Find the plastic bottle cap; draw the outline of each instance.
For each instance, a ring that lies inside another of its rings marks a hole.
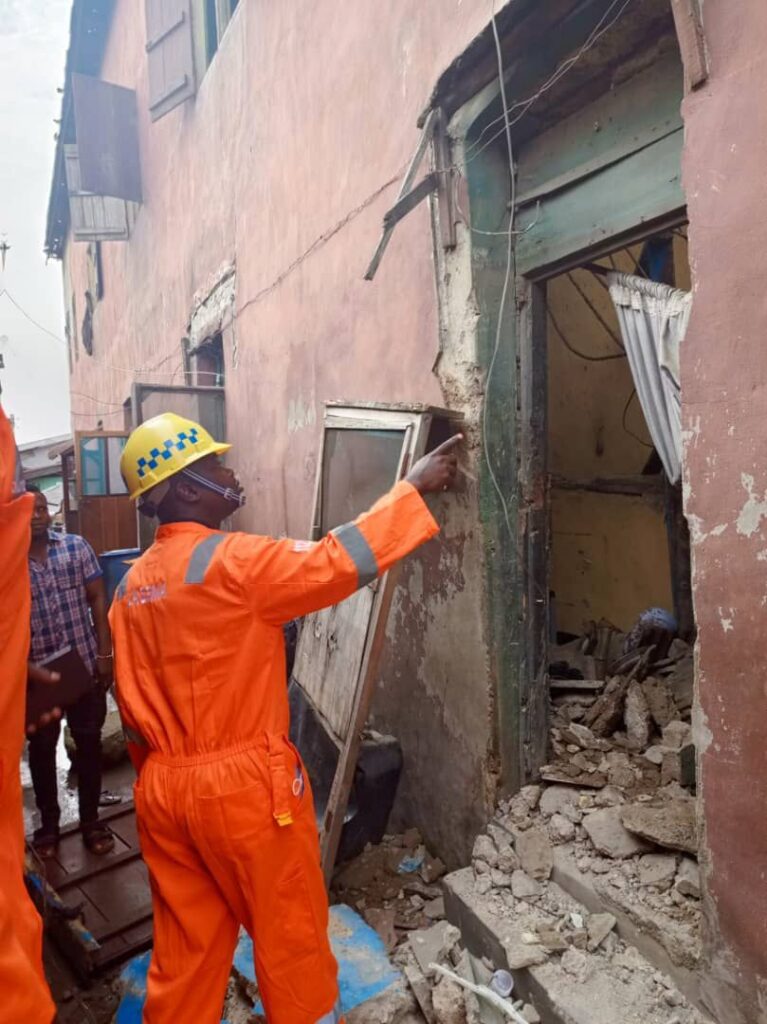
[[[490,988],[500,996],[507,999],[512,993],[514,985],[514,980],[511,974],[505,970],[496,970],[491,979]]]

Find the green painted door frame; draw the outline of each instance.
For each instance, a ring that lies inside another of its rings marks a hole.
[[[538,772],[547,750],[548,535],[545,280],[568,266],[574,266],[633,239],[648,236],[659,224],[679,223],[685,212],[680,180],[682,71],[678,56],[665,51],[660,76],[655,66],[623,86],[626,97],[602,96],[547,132],[548,139],[528,138],[515,158],[531,198],[518,213],[510,272],[510,282],[500,331],[498,319],[506,272],[510,170],[502,147],[476,145],[489,114],[477,116],[465,134],[466,151],[474,154],[465,164],[472,234],[471,269],[479,314],[476,353],[486,381],[483,417],[483,457],[480,478],[480,516],[486,561],[486,595],[491,681],[495,693],[497,744],[504,792],[514,792]],[[579,150],[573,121],[598,123],[609,107],[613,112],[609,130],[601,139],[587,138]]]

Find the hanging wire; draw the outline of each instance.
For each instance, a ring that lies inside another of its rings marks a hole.
[[[622,424],[624,431],[641,445],[646,448],[653,450],[654,446],[643,439],[637,434],[629,428],[627,421],[628,413],[632,403],[637,394],[635,386],[631,392],[624,408],[622,419]]]
[[[578,283],[572,273],[568,273],[567,277],[585,303],[618,348],[624,351],[624,347],[620,338],[606,321],[596,306]]]
[[[626,358],[625,352],[615,353],[610,353],[602,355],[593,355],[579,351],[569,341],[561,328],[554,315],[547,300],[543,300],[549,318],[556,333],[566,348],[574,355],[583,360],[591,362],[604,362],[613,360]]]

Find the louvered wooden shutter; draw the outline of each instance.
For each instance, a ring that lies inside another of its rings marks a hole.
[[[190,0],[146,0],[145,4],[148,65],[149,77],[149,107],[151,119],[156,121],[195,94],[194,52],[192,21]]]

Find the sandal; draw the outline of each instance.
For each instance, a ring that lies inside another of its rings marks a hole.
[[[34,851],[43,859],[49,859],[55,856],[58,846],[60,838],[58,829],[53,829],[44,827],[40,827],[33,832],[32,844]]]
[[[109,828],[101,823],[82,828],[83,842],[89,852],[98,856],[102,856],[113,851],[115,846],[114,836]]]

